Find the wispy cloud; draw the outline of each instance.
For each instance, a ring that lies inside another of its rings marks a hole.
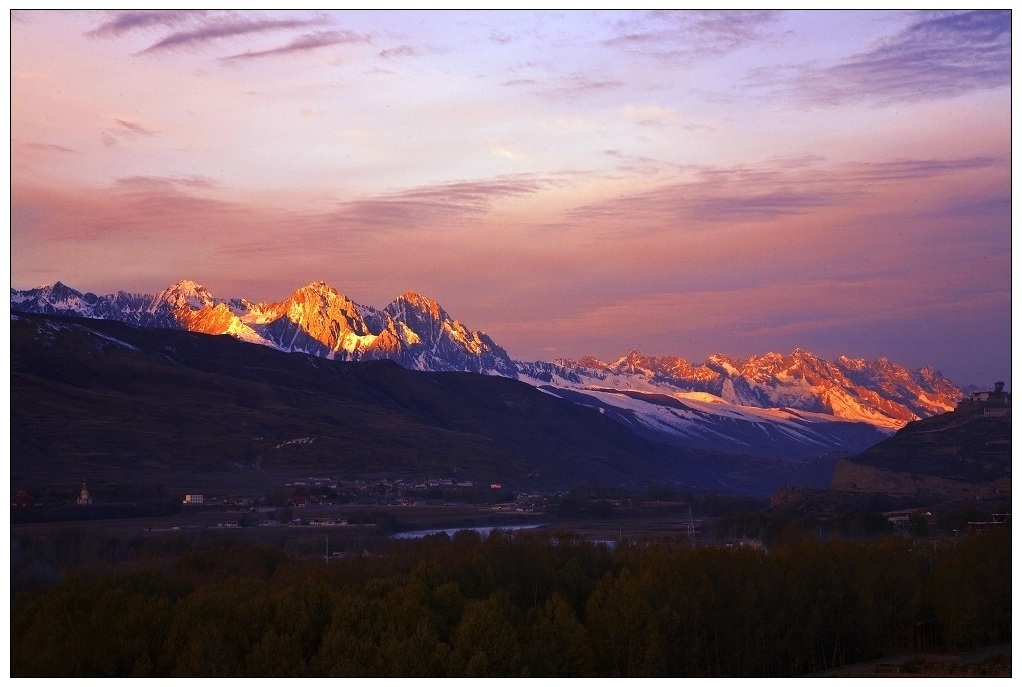
[[[415,188],[343,202],[330,209],[285,210],[216,199],[206,192],[221,187],[214,179],[200,175],[136,175],[116,179],[113,186],[83,194],[65,193],[55,190],[20,189],[17,196],[24,199],[48,198],[37,204],[55,208],[61,219],[51,226],[54,237],[65,235],[71,240],[86,240],[103,235],[136,235],[142,226],[154,231],[183,231],[189,235],[221,226],[227,231],[227,224],[217,224],[221,220],[238,228],[239,235],[254,233],[264,237],[280,235],[284,237],[306,233],[335,236],[344,232],[380,234],[447,227],[469,218],[478,219],[501,201],[534,193],[545,187],[548,183],[529,175],[512,176],[476,181],[459,181]],[[66,229],[70,217],[76,217],[73,230]],[[18,201],[22,205],[33,205],[34,201]]]
[[[209,177],[194,175],[184,176],[139,176],[125,177],[116,179],[115,184],[119,188],[137,191],[164,191],[174,189],[212,189],[218,185]]]
[[[705,169],[696,172],[692,181],[665,185],[646,191],[576,208],[569,215],[571,219],[579,221],[609,220],[633,227],[658,227],[664,230],[674,230],[680,227],[709,227],[716,223],[754,221],[804,213],[825,206],[839,204],[858,191],[810,181],[799,172],[777,163],[756,167],[744,167]]]
[[[77,151],[67,147],[55,144],[31,142],[23,144],[32,149],[43,152],[53,152],[66,154],[67,153],[76,153]]]
[[[30,226],[22,229],[29,231],[36,241],[74,244],[120,238],[138,238],[157,235],[186,237],[209,231],[208,227],[218,226],[224,229],[224,214],[239,214],[239,206],[227,202],[200,198],[173,181],[138,177],[120,180],[114,187],[98,189],[77,189],[46,188],[17,185],[12,186],[12,207],[35,218]]]
[[[491,31],[489,38],[494,43],[501,45],[508,45],[520,39],[499,31]]]
[[[129,132],[133,134],[148,136],[155,136],[158,132],[152,129],[150,129],[134,121],[123,118],[115,118],[114,120],[121,130]]]
[[[618,22],[613,28],[614,35],[603,43],[608,46],[675,62],[685,62],[723,55],[757,41],[771,37],[769,30],[779,15],[772,11],[737,11],[733,10],[687,11],[651,11],[638,19]]]
[[[206,10],[155,10],[151,11],[122,11],[113,13],[113,18],[92,30],[86,32],[85,36],[93,38],[112,38],[136,30],[164,29],[177,26],[207,14]]]
[[[814,104],[837,104],[862,101],[885,103],[954,96],[970,91],[1009,85],[1011,77],[1011,10],[987,10],[928,15],[897,34],[878,43],[874,48],[827,67],[805,67],[793,82],[802,98]]]
[[[113,122],[115,126],[111,129],[106,129],[100,132],[100,139],[105,148],[118,148],[123,141],[135,141],[139,136],[154,137],[158,135],[158,131],[145,126],[135,121],[124,118],[114,118]]]
[[[504,86],[514,86],[535,85],[539,83],[539,81],[535,79],[514,79],[503,82],[501,85]]]
[[[198,26],[185,30],[175,32],[144,49],[138,54],[147,54],[176,49],[198,47],[227,38],[285,30],[301,29],[323,24],[325,20],[321,18],[305,19],[253,19],[242,16],[227,15],[203,22]]]
[[[930,178],[938,175],[966,170],[985,169],[995,167],[1007,167],[1009,163],[1008,159],[986,156],[951,159],[924,159],[898,160],[870,163],[851,163],[841,167],[844,177],[850,181],[870,182],[874,183],[878,182]]]
[[[302,35],[282,46],[271,49],[256,51],[249,51],[222,58],[223,62],[284,55],[305,52],[324,47],[335,45],[357,43],[371,43],[371,37],[348,31],[320,31]]]
[[[999,158],[977,157],[951,160],[925,159],[834,165],[822,165],[813,160],[797,159],[771,160],[758,165],[687,170],[692,179],[576,208],[569,213],[569,218],[580,221],[609,220],[634,228],[658,227],[662,230],[673,230],[679,227],[706,228],[717,224],[768,220],[780,217],[806,214],[828,207],[836,207],[859,201],[877,192],[883,184],[922,180],[959,172],[1007,167],[1007,161]],[[608,156],[621,158],[629,171],[659,171],[654,160],[623,158],[619,151],[605,151]],[[630,169],[638,164],[639,170]]]
[[[678,171],[683,168],[677,164],[647,156],[626,154],[616,148],[603,151],[604,155],[618,161],[614,169],[620,173],[642,176],[653,176],[661,174],[667,171]]]
[[[499,199],[531,193],[540,189],[544,184],[531,175],[523,175],[478,181],[460,181],[413,189],[399,193],[396,197],[401,199],[435,203],[463,208],[472,212],[482,212],[489,208],[492,203]]]
[[[496,203],[504,199],[530,194],[539,191],[546,183],[530,175],[521,175],[478,181],[461,181],[416,188],[344,203],[334,212],[319,219],[333,227],[376,232],[441,225],[468,217],[484,214]]]
[[[414,57],[418,56],[418,52],[410,46],[406,45],[402,45],[394,48],[382,50],[379,54],[380,57],[384,59],[391,59],[403,57]]]
[[[559,99],[566,98],[570,99],[589,96],[617,90],[625,86],[624,82],[616,79],[598,78],[582,73],[575,73],[560,77],[544,83],[544,96]],[[529,82],[520,80],[513,82],[509,82],[505,85],[518,85]]]

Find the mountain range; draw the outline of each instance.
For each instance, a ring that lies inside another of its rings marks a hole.
[[[11,306],[14,311],[116,320],[139,327],[178,329],[209,334],[226,334],[247,342],[265,345],[286,352],[300,352],[336,360],[351,361],[391,359],[406,368],[435,371],[467,371],[516,377],[516,368],[507,353],[482,332],[471,332],[447,314],[435,301],[409,291],[381,310],[357,304],[323,282],[315,282],[295,291],[288,299],[277,303],[253,303],[242,298],[223,299],[215,297],[204,287],[190,280],[183,280],[154,295],[120,292],[102,296],[78,291],[61,283],[23,291],[11,290]]]
[[[139,327],[221,334],[288,353],[302,353],[339,361],[391,360],[411,370],[471,372],[517,379],[563,399],[598,409],[647,439],[670,445],[798,461],[829,455],[856,453],[892,434],[905,423],[952,410],[964,392],[932,368],[908,370],[882,357],[872,361],[842,357],[830,362],[800,348],[787,355],[772,353],[740,360],[717,354],[697,365],[675,356],[649,357],[635,351],[610,364],[591,357],[551,361],[515,361],[484,332],[472,331],[450,316],[436,301],[409,291],[382,309],[358,304],[324,282],[309,283],[278,304],[219,298],[197,283],[185,279],[154,295],[120,292],[103,296],[78,291],[61,283],[27,290],[11,290],[11,311],[112,320]]]

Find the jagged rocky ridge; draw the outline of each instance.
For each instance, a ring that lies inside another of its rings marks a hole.
[[[61,283],[24,291],[11,290],[11,306],[13,311],[116,320],[139,327],[178,329],[210,334],[227,334],[247,342],[261,344],[286,352],[298,352],[345,361],[391,359],[409,369],[440,371],[464,371],[517,377],[517,368],[506,352],[482,332],[473,332],[451,317],[433,300],[409,291],[381,310],[357,304],[323,282],[315,282],[295,291],[287,300],[277,303],[253,303],[243,299],[219,299],[194,281],[184,280],[153,296],[122,292],[101,296],[77,291]]]
[[[964,392],[934,369],[909,370],[882,358],[872,361],[842,357],[831,363],[805,350],[797,349],[789,355],[770,353],[739,360],[716,354],[697,366],[675,356],[653,357],[634,351],[609,365],[592,357],[519,366],[520,372],[543,384],[571,388],[624,390],[674,395],[693,402],[723,403],[752,408],[786,408],[823,414],[895,429],[910,421],[952,410]]]
[[[279,303],[252,303],[243,299],[219,299],[195,282],[184,280],[153,296],[121,292],[104,296],[79,292],[62,284],[11,293],[12,311],[118,320],[133,325],[227,335],[287,352],[300,352],[343,361],[390,359],[411,370],[464,371],[516,378],[572,401],[600,408],[639,434],[666,443],[787,459],[803,460],[826,454],[853,454],[884,438],[907,422],[951,410],[964,393],[934,369],[908,370],[883,358],[872,361],[842,357],[832,363],[799,348],[789,355],[771,353],[742,360],[716,355],[697,365],[673,356],[655,357],[633,352],[610,364],[591,357],[550,362],[516,362],[485,333],[471,331],[448,315],[435,301],[409,291],[381,310],[358,304],[321,281],[309,284]]]

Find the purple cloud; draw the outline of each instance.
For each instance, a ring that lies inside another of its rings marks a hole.
[[[654,175],[662,173],[667,169],[679,169],[679,165],[647,156],[626,154],[616,149],[603,150],[604,155],[619,161],[615,167],[615,171],[642,176]]]
[[[868,51],[854,55],[844,61],[826,68],[805,68],[793,82],[803,98],[815,104],[837,104],[846,102],[869,101],[883,103],[955,96],[969,91],[1009,85],[1011,81],[1011,11],[980,11],[929,15]]]
[[[123,118],[115,118],[114,121],[116,128],[111,131],[107,130],[102,131],[100,135],[102,144],[108,148],[117,148],[122,140],[131,140],[141,136],[155,137],[159,132],[148,128],[134,121]]]
[[[299,36],[287,44],[277,48],[260,51],[251,51],[222,58],[223,62],[264,57],[277,56],[302,52],[333,45],[353,43],[371,43],[371,38],[366,35],[357,34],[350,31],[320,31]]]
[[[157,11],[133,11],[115,12],[113,18],[94,29],[85,33],[86,37],[99,38],[117,37],[132,30],[158,28],[167,28],[184,23],[196,17],[200,17],[208,13],[204,10],[159,10]]]
[[[983,197],[969,196],[953,198],[949,198],[943,207],[936,209],[932,214],[939,217],[959,217],[965,219],[972,219],[994,217],[1003,217],[1010,223],[1012,200],[1010,195],[995,195],[991,197]]]
[[[652,11],[639,20],[617,22],[613,28],[615,35],[604,41],[604,45],[672,61],[686,61],[722,55],[769,36],[765,29],[778,19],[779,13],[772,11],[739,11],[731,10],[687,11]]]
[[[979,157],[947,160],[926,159],[904,160],[867,164],[859,163],[822,167],[810,160],[775,160],[762,165],[725,168],[696,169],[694,181],[666,185],[644,192],[576,208],[568,214],[570,218],[579,221],[607,220],[641,231],[646,227],[700,227],[714,224],[769,220],[780,217],[806,214],[827,207],[837,207],[866,198],[879,184],[928,179],[961,171],[991,169],[1008,166],[1007,161],[999,158]],[[609,156],[626,160],[618,151],[604,151]],[[625,164],[635,164],[629,157]]]
[[[1008,165],[1009,161],[1000,157],[977,157],[946,160],[930,159],[899,160],[866,164],[860,163],[847,166],[845,173],[849,181],[877,182],[928,178],[942,174],[965,170],[989,168]]]
[[[501,84],[503,86],[514,86],[531,85],[535,85],[539,83],[536,79],[515,79],[506,81]]]
[[[419,226],[449,223],[465,217],[485,213],[497,200],[534,193],[544,187],[546,183],[528,175],[480,181],[463,181],[416,188],[385,195],[344,203],[338,210],[320,218],[324,226],[371,231],[390,231],[411,226]]]
[[[198,46],[226,38],[265,32],[304,28],[324,23],[323,19],[304,20],[300,19],[243,19],[228,15],[228,17],[205,23],[193,29],[173,33],[143,50],[138,54],[147,54],[172,49]]]
[[[76,153],[77,151],[67,147],[55,144],[43,143],[26,143],[27,146],[32,149],[47,152],[70,153]]]
[[[115,118],[115,122],[124,130],[133,134],[149,136],[155,136],[158,132],[147,128],[133,121],[121,118]]]
[[[583,97],[616,90],[626,85],[621,81],[609,79],[595,79],[585,74],[575,73],[561,79],[551,87],[543,91],[544,95],[551,98],[568,98]],[[505,85],[517,85],[527,83],[524,81],[507,82]]]
[[[152,191],[157,190],[166,190],[176,188],[207,189],[216,188],[216,183],[208,177],[196,175],[178,177],[164,176],[141,176],[123,177],[116,180],[116,186],[124,189]]]
[[[389,59],[401,57],[417,57],[418,53],[411,47],[407,45],[402,45],[398,47],[390,49],[386,49],[380,52],[379,56],[384,59]]]

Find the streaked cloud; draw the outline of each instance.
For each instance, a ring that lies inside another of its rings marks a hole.
[[[689,171],[690,181],[662,185],[653,189],[575,208],[570,214],[573,220],[613,220],[634,230],[646,230],[652,226],[671,231],[684,227],[696,230],[716,224],[766,220],[784,216],[808,214],[823,208],[841,206],[861,202],[878,192],[878,184],[923,180],[960,171],[1007,168],[1007,160],[990,157],[978,157],[955,160],[904,160],[826,165],[803,159],[768,161],[760,164],[728,168],[702,168]],[[659,171],[659,167],[646,159],[647,172]],[[634,160],[623,169],[635,171],[638,161]]]
[[[324,20],[320,18],[307,19],[273,18],[250,18],[246,16],[226,15],[207,20],[195,27],[172,33],[142,50],[139,54],[148,54],[183,48],[196,48],[228,38],[286,30],[301,29],[323,24]]]
[[[981,156],[961,159],[930,159],[898,160],[867,163],[851,163],[840,166],[847,179],[874,183],[886,181],[922,179],[960,171],[1006,167],[1011,163],[1005,158]]]
[[[540,82],[536,79],[530,79],[526,78],[524,79],[514,79],[505,81],[500,84],[503,86],[510,87],[523,86],[536,85]]]
[[[755,42],[770,38],[772,26],[781,16],[775,11],[747,11],[721,10],[701,11],[679,10],[675,11],[653,11],[633,20],[617,22],[613,28],[615,34],[604,42],[606,46],[674,62],[688,62],[723,55]]]
[[[112,149],[119,148],[122,142],[135,140],[139,137],[156,137],[159,132],[140,123],[126,118],[113,118],[113,128],[100,131],[100,139],[103,146]]]
[[[402,45],[397,47],[383,50],[379,53],[379,56],[384,59],[391,59],[403,57],[414,57],[418,56],[418,52],[410,46],[406,45]]]
[[[453,182],[409,189],[347,201],[331,209],[286,210],[269,205],[222,200],[210,193],[221,187],[219,182],[202,175],[151,175],[118,178],[112,187],[92,190],[84,194],[18,186],[12,197],[12,205],[20,208],[53,206],[60,209],[44,234],[59,238],[60,229],[73,224],[77,228],[67,231],[67,238],[75,240],[98,240],[104,236],[120,234],[136,235],[141,231],[159,231],[215,234],[232,226],[249,236],[258,237],[249,243],[258,243],[290,226],[295,233],[336,237],[349,232],[354,236],[430,230],[481,217],[501,201],[535,193],[547,184],[529,175],[511,176],[489,180]]]
[[[338,31],[322,31],[305,34],[295,38],[285,45],[275,48],[256,51],[249,51],[221,58],[225,62],[277,56],[306,52],[311,50],[334,45],[371,42],[371,37],[348,31]]]
[[[132,134],[147,136],[154,136],[158,133],[156,130],[148,128],[137,122],[124,118],[115,118],[114,121],[122,132],[126,131]]]
[[[584,73],[574,73],[539,82],[540,86],[540,92],[543,97],[557,99],[573,99],[599,95],[620,90],[626,85],[623,81],[612,78],[604,78]],[[519,81],[517,82],[505,82],[513,86],[521,85],[527,82]]]
[[[12,187],[12,207],[34,219],[29,227],[33,240],[49,247],[48,251],[61,260],[74,259],[71,253],[55,249],[54,245],[91,243],[150,238],[155,242],[186,242],[197,240],[210,247],[234,230],[251,230],[258,226],[268,227],[257,219],[267,213],[247,205],[196,194],[216,187],[212,181],[201,177],[139,177],[120,178],[112,187],[85,190],[16,185]]]
[[[86,36],[94,38],[108,38],[117,37],[129,32],[139,30],[167,29],[206,15],[206,10],[151,10],[149,11],[125,11],[113,12],[113,17],[92,30],[85,32]]]
[[[829,66],[804,68],[793,80],[800,97],[813,104],[832,105],[849,102],[875,102],[879,104],[956,96],[973,90],[1008,86],[1011,78],[1011,10],[978,10],[976,11],[927,14],[904,30],[879,42],[871,49]]]
[[[46,143],[30,142],[23,144],[32,149],[43,152],[71,153],[75,153],[76,151],[70,148],[61,145]]]
[[[151,191],[156,190],[166,190],[178,188],[191,189],[210,189],[215,188],[217,184],[211,179],[207,177],[194,175],[173,177],[163,176],[137,176],[120,178],[115,181],[116,187],[127,189]]]
[[[545,182],[530,175],[520,175],[480,181],[460,181],[415,188],[342,203],[336,211],[319,217],[318,223],[324,222],[337,229],[354,231],[387,232],[416,227],[430,227],[445,226],[449,223],[483,215],[499,201],[535,193],[545,186]]]
[[[673,171],[677,172],[683,170],[684,166],[679,166],[664,160],[641,155],[626,154],[620,150],[612,149],[603,151],[604,155],[618,161],[615,166],[615,171],[622,174],[644,176],[656,176]]]

